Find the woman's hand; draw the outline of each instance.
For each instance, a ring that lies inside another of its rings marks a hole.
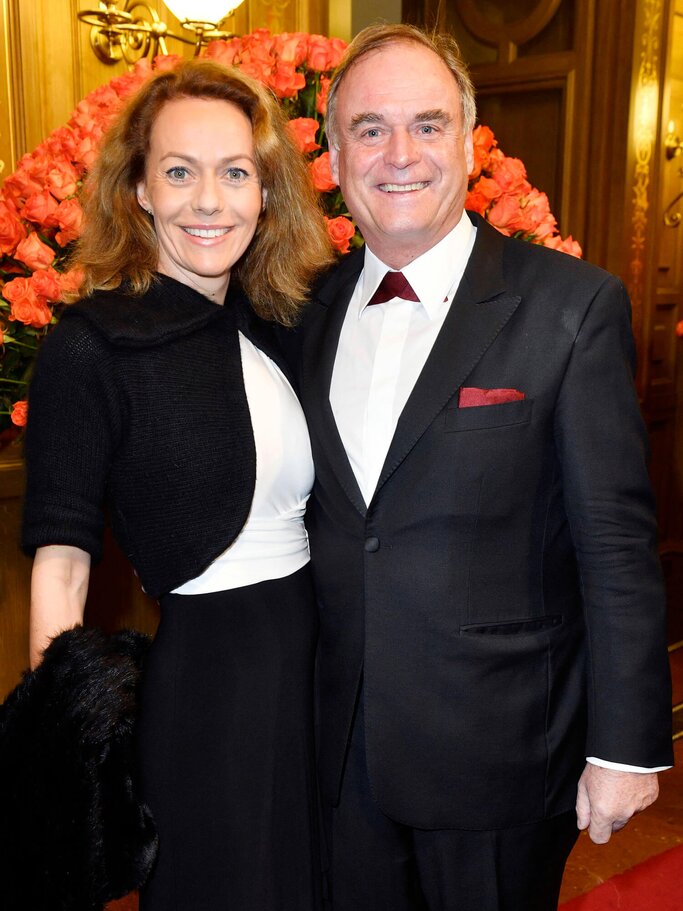
[[[40,663],[44,650],[54,636],[65,630],[83,622],[84,609],[88,588],[91,561],[90,554],[76,547],[64,545],[51,545],[38,548],[34,560],[31,583],[30,650],[30,664],[33,669]]]

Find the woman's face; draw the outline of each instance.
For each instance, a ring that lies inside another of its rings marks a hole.
[[[159,246],[158,271],[188,285],[222,304],[232,269],[252,240],[265,198],[256,169],[252,128],[248,117],[236,106],[222,99],[180,98],[167,103],[160,111],[152,128],[144,178],[137,186],[139,204],[152,213]]]

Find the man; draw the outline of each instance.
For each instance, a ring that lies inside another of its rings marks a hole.
[[[354,41],[330,88],[328,119],[332,168],[367,246],[341,263],[311,308],[304,338],[302,388],[318,475],[307,518],[321,613],[319,664],[320,768],[333,911],[544,911],[556,907],[563,866],[581,827],[599,843],[657,797],[656,771],[671,764],[670,697],[653,508],[646,470],[646,440],[632,381],[633,345],[626,294],[617,278],[568,256],[503,237],[482,220],[463,212],[472,155],[473,91],[452,39],[430,37],[406,25],[365,29]]]

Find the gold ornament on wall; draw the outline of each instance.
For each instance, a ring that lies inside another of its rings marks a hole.
[[[182,28],[192,33],[192,37],[172,32],[154,9],[140,0],[125,0],[121,6],[118,2],[100,2],[98,10],[85,10],[77,13],[77,19],[91,27],[90,44],[98,59],[105,64],[113,64],[123,59],[128,63],[133,63],[142,57],[168,53],[166,41],[172,39],[195,46],[195,56],[210,40],[232,38],[232,33],[222,30],[221,26],[245,0],[165,0],[166,5],[181,23]]]

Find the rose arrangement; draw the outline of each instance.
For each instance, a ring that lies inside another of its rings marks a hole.
[[[27,418],[27,384],[40,341],[59,318],[62,293],[76,291],[82,282],[78,269],[68,268],[69,247],[80,234],[82,211],[77,197],[84,178],[94,161],[101,138],[126,99],[152,74],[175,67],[181,59],[176,55],[162,55],[152,62],[140,59],[129,72],[92,91],[77,107],[67,124],[52,132],[34,151],[24,156],[0,188],[0,429],[25,426]],[[333,245],[340,254],[363,243],[331,174],[324,127],[325,108],[331,75],[346,47],[342,40],[304,33],[272,35],[266,30],[258,30],[251,35],[209,43],[205,56],[227,66],[236,66],[269,86],[279,99],[287,115],[294,138],[309,163],[312,180],[320,195]],[[483,215],[502,232],[581,256],[580,246],[570,238],[560,238],[545,194],[530,186],[522,161],[503,155],[490,129],[480,125],[475,131],[475,167],[470,179],[466,206]]]

